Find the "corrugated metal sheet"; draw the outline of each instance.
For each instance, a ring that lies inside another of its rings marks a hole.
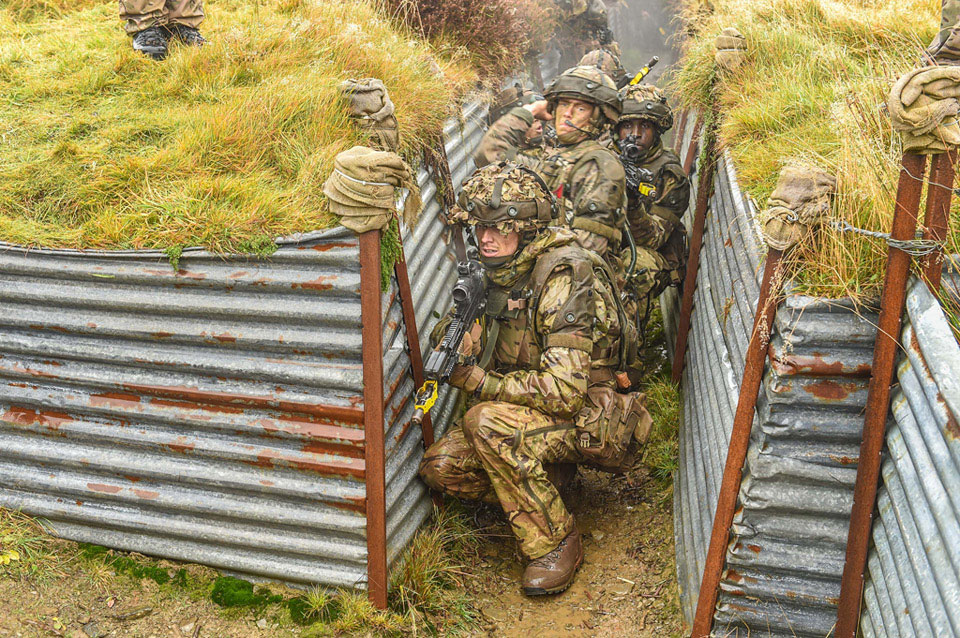
[[[0,244],[0,505],[46,518],[61,537],[208,565],[261,578],[341,586],[363,586],[366,576],[364,456],[358,241],[349,231],[339,228],[282,240],[271,258],[221,257],[196,249],[185,250],[176,273],[161,252],[34,250]],[[409,428],[412,387],[395,284],[383,301],[388,555],[394,561],[431,508],[425,490],[414,477],[422,450],[420,432]],[[415,232],[404,233],[421,334],[426,338],[434,313],[446,308],[455,268],[443,241],[433,190],[420,172],[427,207]],[[479,139],[480,107],[467,106],[463,121],[447,126],[447,149],[457,182],[473,169],[468,155]],[[434,412],[440,430],[453,408],[449,393]]]
[[[416,474],[423,452],[421,432],[409,426],[413,411],[412,397],[415,390],[412,378],[406,375],[396,393],[397,401],[387,401],[388,429],[386,439],[387,461],[387,537],[388,561],[392,564],[412,537],[415,531],[433,509],[428,491]],[[422,170],[419,177],[424,207],[414,233],[403,228],[403,238],[407,259],[412,293],[422,352],[428,351],[430,330],[452,304],[452,290],[456,281],[456,262],[448,233],[441,219],[441,206],[436,196],[436,186],[431,175]],[[471,155],[484,133],[486,108],[474,103],[465,106],[460,120],[448,123],[445,129],[445,147],[455,189],[476,169]],[[445,430],[454,413],[457,392],[445,385],[430,415],[438,437]],[[409,370],[409,360],[405,352],[406,342],[403,330],[395,324],[391,333],[384,340],[388,361],[395,355],[398,372]],[[399,299],[394,295],[389,312],[401,326]],[[384,378],[394,378],[392,371]]]
[[[914,278],[907,293],[907,318],[901,340],[906,354],[898,368],[899,389],[892,398],[893,421],[888,428],[878,509],[872,532],[874,544],[869,556],[861,624],[864,637],[960,636],[960,446],[960,372],[960,348],[939,303],[924,284]]]
[[[875,314],[842,301],[828,301],[789,294],[777,313],[768,366],[758,404],[715,619],[714,635],[791,636],[826,636],[835,621],[841,571],[874,334]],[[754,315],[762,250],[750,203],[742,195],[728,154],[719,163],[704,239],[684,381],[684,419],[680,433],[680,466],[676,482],[675,521],[681,602],[687,621],[692,619],[738,395],[746,347]]]

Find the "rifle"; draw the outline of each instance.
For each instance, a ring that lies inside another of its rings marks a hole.
[[[622,150],[619,158],[626,174],[626,183],[628,195],[635,193],[651,199],[656,199],[658,194],[656,188],[651,185],[655,183],[655,175],[650,170],[636,165],[642,150],[636,142],[636,135],[630,135],[619,143]]]
[[[469,259],[458,263],[458,280],[453,290],[453,298],[455,306],[453,318],[438,347],[430,353],[424,365],[424,383],[416,394],[413,422],[419,424],[434,405],[438,396],[438,384],[448,380],[454,367],[460,360],[459,350],[465,335],[482,315],[486,304],[486,280],[482,265],[477,261]],[[466,365],[471,365],[475,362],[467,360]]]
[[[659,56],[653,56],[649,62],[637,73],[629,83],[630,87],[638,84],[649,74],[652,69],[660,60]]]

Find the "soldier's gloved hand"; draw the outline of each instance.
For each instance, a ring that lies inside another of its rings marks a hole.
[[[457,364],[454,367],[448,381],[449,385],[459,388],[469,393],[475,393],[483,384],[485,377],[485,371],[480,367],[475,365],[467,366]]]
[[[476,323],[472,326],[470,331],[465,333],[462,340],[458,351],[459,357],[458,363],[465,364],[471,359],[480,355],[482,349],[480,340],[481,338],[482,329],[479,323]]]
[[[546,100],[539,100],[523,106],[525,109],[531,112],[535,119],[547,121],[552,120],[553,116],[548,111],[548,104]]]

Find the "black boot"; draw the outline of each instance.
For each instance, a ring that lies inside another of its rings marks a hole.
[[[133,49],[156,60],[163,60],[167,54],[169,41],[166,32],[159,27],[155,26],[143,30],[137,33],[133,36]]]
[[[167,29],[171,37],[178,39],[184,44],[190,46],[203,46],[208,41],[202,36],[197,28],[192,27],[177,23],[174,23],[167,26]]]

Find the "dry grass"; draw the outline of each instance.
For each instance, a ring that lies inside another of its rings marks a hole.
[[[459,96],[475,81],[475,73],[465,60],[436,53],[430,45],[397,27],[366,0],[218,0],[207,2],[208,20],[203,29],[212,42],[200,50],[174,46],[167,61],[159,64],[134,52],[118,21],[116,2],[85,0],[7,0],[0,5],[0,161],[4,178],[0,184],[0,239],[31,246],[174,249],[186,245],[202,245],[219,252],[255,252],[265,238],[332,225],[321,189],[337,153],[361,141],[357,127],[347,119],[336,88],[344,77],[382,77],[390,89],[401,125],[403,153],[414,160],[423,144],[431,142]],[[442,78],[430,71],[434,61],[442,68]]]
[[[866,229],[889,232],[902,148],[881,108],[893,80],[916,64],[919,54],[939,29],[939,3],[929,0],[908,0],[896,3],[878,0],[715,0],[712,13],[697,0],[683,0],[683,12],[690,31],[684,63],[671,82],[674,96],[683,106],[703,108],[714,103],[720,111],[719,141],[733,154],[743,189],[762,207],[772,190],[784,161],[796,157],[815,162],[837,173],[840,183],[832,217]],[[836,298],[849,295],[858,298],[876,296],[882,283],[886,246],[882,241],[824,228],[814,242],[795,253],[798,292]],[[746,37],[749,48],[748,62],[735,72],[718,77],[713,60],[714,36],[725,26],[736,26]],[[955,213],[949,249],[956,252],[960,235],[960,220]]]

